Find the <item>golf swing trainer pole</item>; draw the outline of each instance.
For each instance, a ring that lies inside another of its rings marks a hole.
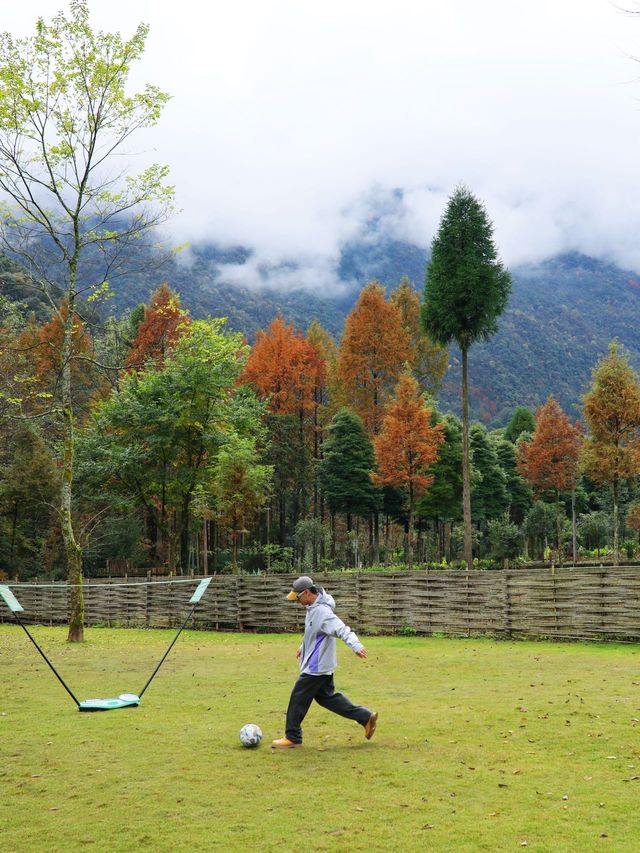
[[[0,594],[11,611],[13,616],[16,621],[25,632],[40,654],[77,706],[80,707],[79,701],[54,667],[38,644],[19,617],[17,613],[24,610],[9,588],[0,584]]]
[[[190,600],[192,607],[190,611],[170,645],[141,691],[137,696],[141,698],[160,668],[162,664],[170,652],[173,646],[179,637],[182,631],[193,614],[197,605],[208,586],[212,578],[204,578],[199,584]]]
[[[20,619],[17,613],[24,610],[8,586],[0,584],[0,596],[11,611],[16,621],[22,628],[55,675],[76,704],[79,711],[99,711],[138,706],[141,698],[155,676],[193,614],[198,603],[211,581],[211,576],[201,580],[189,601],[192,607],[173,640],[140,693],[141,694],[123,693],[117,697],[105,699],[91,699],[80,702],[66,684]]]
[[[138,695],[141,698],[160,668],[162,664],[170,652],[173,646],[179,637],[182,631],[193,614],[196,605],[194,604],[175,637],[161,659],[150,677]]]

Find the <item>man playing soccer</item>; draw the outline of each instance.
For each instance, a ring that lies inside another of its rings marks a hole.
[[[285,736],[272,742],[272,748],[279,749],[302,747],[302,722],[313,700],[330,711],[358,722],[364,727],[365,737],[370,740],[375,731],[378,714],[363,706],[356,706],[343,694],[335,692],[333,675],[336,665],[336,636],[341,639],[361,658],[367,658],[366,650],[354,632],[334,614],[335,601],[325,590],[315,585],[309,576],[301,576],[293,582],[292,589],[286,598],[306,606],[305,630],[302,644],[297,651],[300,669],[300,674],[292,690],[286,717]]]

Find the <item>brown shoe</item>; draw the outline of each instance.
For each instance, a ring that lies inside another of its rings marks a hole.
[[[370,740],[373,736],[375,732],[377,723],[378,716],[378,712],[373,712],[364,727],[364,731],[366,739]]]
[[[293,748],[302,747],[302,743],[294,742],[290,740],[286,737],[282,737],[273,741],[271,744],[271,748],[276,749],[286,749]]]

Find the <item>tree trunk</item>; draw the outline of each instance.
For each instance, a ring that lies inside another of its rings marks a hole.
[[[18,504],[16,500],[14,503],[12,517],[11,546],[10,544],[10,560],[13,567],[13,562],[15,550],[15,545],[17,525],[18,511]]]
[[[562,523],[561,525],[560,495],[559,490],[556,490],[556,544],[557,562],[559,566],[563,566],[563,550],[561,540],[561,531]]]
[[[204,518],[203,525],[203,575],[207,577],[208,573],[208,520]]]
[[[380,561],[380,542],[379,519],[379,513],[376,511],[374,514],[374,543],[373,560],[375,565],[378,565]]]
[[[462,350],[462,411],[463,433],[463,514],[464,536],[464,558],[469,571],[473,566],[472,543],[472,524],[471,520],[470,481],[469,438],[468,384],[468,350],[466,346]]]
[[[410,507],[408,516],[406,537],[405,554],[405,561],[410,571],[413,566],[413,549],[412,542],[413,520],[413,511]]]
[[[280,546],[284,546],[285,542],[286,513],[286,508],[284,488],[279,497],[279,542]]]
[[[158,526],[155,512],[152,508],[148,507],[145,510],[145,518],[147,535],[149,542],[149,558],[154,566],[159,562],[160,556],[158,550]]]
[[[336,515],[334,511],[331,511],[330,516],[331,535],[330,556],[332,562],[335,562],[336,556]]]
[[[613,510],[613,565],[619,565],[619,479],[615,475],[612,484]]]
[[[180,536],[180,564],[182,574],[189,569],[189,542],[190,520],[190,508],[191,496],[189,495],[183,499],[182,514],[182,522]]]
[[[317,519],[319,510],[319,497],[317,469],[320,453],[320,442],[318,420],[318,411],[319,403],[317,389],[314,393],[313,428],[314,443],[313,456],[313,517]]]
[[[74,299],[70,294],[67,316],[65,320],[62,353],[62,374],[61,381],[62,403],[63,435],[62,473],[60,509],[61,528],[67,560],[69,591],[69,604],[70,608],[68,642],[82,642],[84,638],[84,601],[82,585],[82,552],[74,534],[72,516],[72,503],[74,452],[74,423],[72,405],[72,390],[71,363],[73,342]],[[75,269],[72,268],[72,286],[75,287]]]
[[[575,485],[571,493],[572,530],[572,546],[573,564],[575,568],[577,560],[577,534],[576,511],[576,500]]]
[[[298,459],[299,463],[298,472],[298,483],[296,499],[294,506],[293,530],[299,521],[307,516],[307,482],[305,464],[305,447],[304,424],[304,410],[302,406],[299,411],[299,450]]]
[[[238,575],[237,556],[237,531],[232,529],[231,534],[231,553],[232,575]]]
[[[167,533],[168,527],[166,500],[166,471],[167,467],[166,462],[163,462],[161,496],[160,521],[160,548],[161,558],[164,566],[171,564],[171,559],[168,553],[170,538],[170,534]]]

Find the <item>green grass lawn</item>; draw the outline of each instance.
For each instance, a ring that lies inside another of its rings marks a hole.
[[[640,655],[636,646],[497,642],[481,639],[365,638],[370,657],[363,662],[342,645],[335,685],[352,699],[380,711],[377,735],[367,743],[360,727],[314,705],[306,720],[304,749],[273,753],[269,741],[283,734],[284,713],[296,672],[297,636],[185,632],[137,708],[81,715],[18,627],[0,625],[0,848],[14,853],[93,850],[196,851],[462,851],[638,851],[640,847],[640,744]],[[34,628],[33,632],[80,700],[139,691],[174,634],[170,631],[90,629],[83,645],[67,645],[64,629]],[[256,751],[241,748],[238,729],[249,721],[261,725],[265,740]]]

